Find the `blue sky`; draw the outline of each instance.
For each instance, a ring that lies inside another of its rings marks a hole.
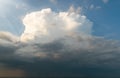
[[[118,0],[114,1],[116,0],[68,0],[70,1],[66,0],[20,0],[22,1],[15,0],[13,3],[13,0],[7,1],[8,0],[2,1],[2,0],[0,1],[2,5],[0,6],[2,7],[1,9],[0,24],[1,22],[0,30],[2,31],[4,30],[9,31],[16,35],[20,35],[24,30],[24,26],[23,26],[21,18],[26,14],[33,11],[37,11],[42,9],[45,8],[53,8],[51,9],[58,12],[60,11],[64,11],[68,10],[71,5],[72,5],[76,8],[78,7],[82,7],[82,11],[84,15],[86,15],[88,19],[92,21],[94,25],[93,28],[93,32],[91,32],[95,35],[100,36],[107,38],[114,39],[120,39],[119,35],[120,33],[119,31],[120,27],[119,28],[120,23],[119,20],[120,20],[119,16],[120,12],[120,9],[117,7],[120,7],[120,1]]]
[[[119,37],[120,31],[119,33],[120,26],[119,28],[120,22],[119,23],[120,18],[119,17],[120,11],[118,7],[120,6],[120,2],[117,0],[118,1],[110,0],[109,1],[109,2],[104,4],[102,3],[95,2],[97,3],[94,3],[98,5],[98,3],[101,7],[102,8],[98,10],[94,10],[87,12],[88,17],[92,20],[93,20],[94,24],[93,28],[94,28],[95,31],[94,34],[98,35],[112,38],[119,39]]]

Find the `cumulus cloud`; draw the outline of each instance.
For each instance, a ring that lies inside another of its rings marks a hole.
[[[44,42],[50,42],[57,39],[61,38],[70,34],[71,33],[77,33],[79,32],[80,34],[89,35],[91,34],[92,22],[88,19],[84,15],[80,14],[77,13],[78,12],[79,8],[77,11],[76,13],[76,11],[75,9],[71,7],[69,11],[67,12],[61,12],[57,13],[53,11],[49,8],[45,9],[40,10],[42,11],[33,12],[29,14],[26,15],[23,20],[23,24],[25,25],[25,30],[23,34],[22,33],[21,41],[25,42],[29,41],[34,40],[34,39],[39,37],[39,41]]]
[[[78,76],[79,77],[93,77],[96,75],[92,73],[93,71],[95,71],[97,76],[108,77],[106,74],[112,74],[112,76],[118,75],[120,74],[115,74],[119,72],[119,71],[115,71],[116,70],[118,70],[119,65],[120,65],[119,61],[120,49],[120,42],[118,41],[113,40],[109,40],[99,37],[94,36],[91,34],[92,30],[92,22],[84,15],[77,11],[81,11],[79,7],[76,11],[73,6],[66,12],[58,12],[58,13],[53,11],[49,8],[40,10],[40,11],[30,13],[25,16],[23,20],[23,24],[25,25],[25,30],[22,34],[21,37],[17,37],[7,32],[1,32],[0,35],[0,61],[8,67],[12,69],[21,69],[20,74],[22,71],[27,72],[28,77],[29,76],[48,76],[50,77],[52,73],[52,77],[65,77],[63,76],[69,77],[73,76],[74,77]],[[92,69],[93,68],[92,72],[88,72],[87,71]],[[114,74],[110,71],[114,71],[116,72]]]

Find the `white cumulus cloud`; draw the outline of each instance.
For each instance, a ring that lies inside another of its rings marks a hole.
[[[91,33],[92,23],[88,18],[87,20],[86,16],[80,13],[73,8],[72,9],[74,10],[70,11],[71,9],[71,7],[69,11],[65,12],[55,12],[53,11],[49,8],[46,9],[43,9],[39,11],[33,12],[26,15],[23,19],[23,23],[25,27],[25,29],[21,37],[21,41],[25,42],[34,40],[35,39],[40,39],[38,40],[44,43],[49,42],[50,42],[54,40],[56,40],[64,37],[72,33],[77,33],[86,35],[90,35]]]

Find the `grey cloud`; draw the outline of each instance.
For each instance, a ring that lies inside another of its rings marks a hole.
[[[119,44],[120,43],[114,40],[105,40],[104,38],[100,38],[94,37],[89,39],[85,39],[80,37],[70,37],[68,38],[69,37],[62,39],[58,40],[48,43],[44,44],[38,43],[25,44],[22,48],[21,45],[16,51],[16,56],[17,54],[23,57],[30,58],[35,58],[40,59],[44,57],[44,59],[50,59],[54,61],[65,61],[63,62],[68,61],[75,60],[82,63],[87,64],[97,64],[98,64],[98,66],[100,61],[102,65],[103,64],[106,63],[108,66],[111,62],[115,62],[117,66],[119,64],[116,61],[119,60],[118,57],[120,49]],[[114,61],[112,61],[113,59]],[[108,61],[105,61],[106,60]]]
[[[0,40],[4,40],[3,41],[5,40],[7,42],[17,42],[18,41],[18,37],[11,34],[12,33],[6,32],[2,32],[1,30],[0,35]]]
[[[21,42],[15,43],[11,41],[4,40],[4,42],[0,41],[0,61],[8,67],[12,69],[20,69],[25,71],[28,76],[50,76],[61,77],[59,76],[65,77],[63,76],[70,77],[74,76],[83,77],[97,77],[99,76],[104,77],[114,77],[119,76],[120,78],[119,74],[116,74],[119,72],[119,68],[120,62],[119,64],[120,46],[119,41],[112,40],[108,40],[103,38],[93,37],[93,36],[89,38],[84,38],[80,36],[67,36],[62,39],[56,40],[52,42],[43,44],[38,42],[34,43],[35,42],[23,43]],[[108,75],[108,74],[112,74],[109,76]],[[93,74],[96,73],[95,75]]]

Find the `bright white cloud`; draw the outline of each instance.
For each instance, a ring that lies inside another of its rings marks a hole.
[[[88,19],[87,19],[85,15],[83,15],[77,11],[80,11],[80,9],[79,7],[76,11],[72,6],[68,11],[69,12],[60,12],[58,13],[53,11],[49,8],[40,10],[40,11],[30,13],[25,16],[23,20],[23,23],[25,27],[25,31],[23,33],[21,37],[21,41],[25,42],[28,41],[36,39],[39,39],[40,42],[51,42],[51,41],[59,39],[64,37],[65,36],[66,36],[71,33],[77,33],[86,35],[90,35],[91,34],[92,22]]]

